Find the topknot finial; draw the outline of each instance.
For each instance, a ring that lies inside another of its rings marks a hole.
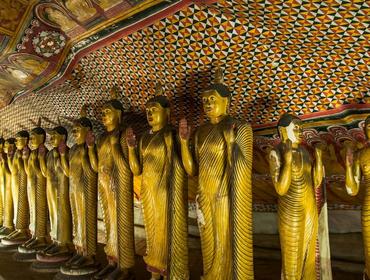
[[[87,117],[87,106],[85,103],[81,108],[80,112],[80,116],[81,118],[86,117]]]
[[[217,69],[216,67],[215,76],[214,83],[217,84],[223,84],[224,82],[224,77],[222,69],[219,66]]]
[[[38,119],[37,123],[37,127],[41,127],[41,124],[42,120],[41,115]]]
[[[155,89],[155,96],[163,96],[164,91],[163,88],[162,84],[161,83],[157,83]]]
[[[119,88],[117,86],[113,86],[110,90],[110,96],[112,100],[114,99],[118,99],[118,92]]]

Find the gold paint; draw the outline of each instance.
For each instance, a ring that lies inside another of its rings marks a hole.
[[[20,56],[16,58],[13,63],[17,66],[21,68],[29,73],[36,75],[40,75],[47,67],[49,63],[47,61],[41,60],[37,60],[30,57],[24,56],[25,57]]]
[[[253,137],[251,127],[228,116],[229,102],[228,93],[222,95],[214,86],[225,87],[218,83],[202,94],[202,101],[204,110],[210,121],[201,126],[195,131],[194,140],[194,157],[189,148],[190,129],[185,119],[181,120],[179,129],[180,133],[182,159],[186,172],[191,176],[198,175],[199,184],[196,198],[197,204],[198,223],[200,231],[203,260],[203,279],[221,280],[234,279],[253,279],[252,210],[251,170]]]
[[[187,182],[176,147],[176,134],[169,124],[170,111],[168,101],[162,101],[162,105],[156,96],[146,104],[147,120],[152,130],[145,133],[140,140],[139,149],[139,157],[137,157],[135,148],[136,142],[132,129],[128,129],[127,138],[129,149],[129,160],[131,169],[134,175],[141,175],[141,194],[145,228],[147,239],[146,253],[144,260],[152,274],[152,280],[159,276],[158,272],[169,279],[189,279],[188,263],[187,230]]]
[[[123,109],[122,106],[118,100],[111,100],[105,104],[102,110],[102,121],[105,127],[106,131],[97,142],[96,148],[92,145],[94,141],[93,137],[89,136],[88,144],[89,148],[89,157],[95,171],[98,172],[98,189],[105,227],[106,241],[105,251],[109,261],[109,265],[118,265],[117,269],[121,270],[125,275],[129,274],[129,270],[134,266],[134,232],[133,209],[133,178],[127,161],[128,157],[128,151],[125,134],[121,132],[121,125]],[[121,211],[116,211],[118,207]]]
[[[120,3],[122,3],[122,0],[101,0],[97,3],[102,9],[107,10],[115,6]]]
[[[364,179],[364,183],[365,193],[364,198],[362,202],[362,229],[363,239],[365,258],[365,264],[364,279],[370,278],[370,222],[369,218],[370,196],[369,192],[370,188],[370,146],[368,145],[359,150],[353,155],[352,147],[347,144],[346,151],[347,149],[346,164],[346,188],[349,195],[355,196],[359,193],[361,180]],[[370,134],[370,118],[367,116],[365,123],[364,131],[369,144]]]
[[[73,223],[73,243],[77,251],[77,255],[75,267],[82,273],[94,272],[95,258],[97,247],[97,175],[93,170],[92,166],[89,160],[88,151],[85,143],[87,134],[91,131],[90,122],[85,116],[85,108],[83,108],[81,114],[81,118],[74,123],[72,133],[75,140],[75,143],[69,151],[64,141],[59,141],[59,149],[61,157],[61,164],[65,175],[69,177],[70,190],[69,192]]]
[[[48,19],[56,24],[60,27],[62,31],[67,32],[73,29],[79,25],[61,11],[52,7],[48,7],[45,9],[45,13],[48,15]]]
[[[313,160],[308,151],[301,143],[303,138],[302,125],[301,120],[297,118],[289,119],[289,124],[283,124],[278,127],[282,142],[279,146],[273,149],[270,154],[270,171],[275,189],[279,196],[278,201],[279,230],[282,255],[282,279],[316,279],[315,253],[318,229],[318,215],[315,197],[315,188],[320,187],[323,176],[322,151],[319,147],[315,147],[315,157]]]

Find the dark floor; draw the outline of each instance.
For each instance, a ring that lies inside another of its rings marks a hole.
[[[361,234],[339,234],[330,236],[331,240],[333,279],[338,280],[362,280],[363,260]],[[280,258],[279,241],[277,235],[256,235],[254,238],[255,250],[255,280],[280,280]],[[13,252],[0,251],[0,280],[46,280],[53,279],[54,274],[46,274],[38,273],[30,269],[30,263],[15,262],[12,258]],[[191,279],[198,280],[201,272],[201,258],[198,239],[190,242],[190,259]],[[145,271],[145,267],[141,256],[137,256],[136,271],[136,280],[143,280],[150,279],[150,275]],[[137,252],[141,254],[145,251],[145,240],[140,240],[136,245]],[[99,246],[99,258],[103,265],[105,261],[102,246]]]

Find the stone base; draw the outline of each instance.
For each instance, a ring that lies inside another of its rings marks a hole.
[[[21,262],[32,262],[36,260],[36,253],[24,253],[17,252],[13,255],[13,259],[16,261]]]
[[[60,267],[65,263],[64,261],[60,262],[46,262],[36,261],[32,263],[31,268],[32,270],[43,273],[56,273],[60,271]]]
[[[18,245],[5,245],[0,242],[0,252],[13,252],[17,251]]]
[[[96,273],[87,274],[83,275],[75,275],[63,274],[62,272],[58,272],[53,279],[54,280],[89,280],[93,279],[93,277]]]

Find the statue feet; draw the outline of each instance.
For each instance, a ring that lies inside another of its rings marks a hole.
[[[1,241],[2,245],[9,246],[19,245],[22,244],[28,240],[30,236],[26,230],[15,230],[7,236],[1,239]]]
[[[370,280],[370,278],[367,273],[367,272],[366,268],[363,273],[363,280]]]
[[[26,242],[18,247],[18,251],[19,253],[30,254],[36,254],[37,252],[42,250],[46,248],[49,244],[47,243],[45,238],[31,238]]]
[[[115,267],[117,268],[104,279],[111,280],[133,280],[135,279],[135,275],[131,270],[127,269],[122,269],[118,267]]]
[[[112,262],[107,265],[94,276],[94,279],[98,280],[103,279],[104,279],[111,273],[116,269],[117,265],[116,263]]]
[[[51,262],[49,263],[58,262],[65,262],[70,259],[72,255],[72,251],[65,245],[58,245],[57,243],[53,243],[53,244],[49,246],[45,249],[37,253],[37,260],[41,262]]]
[[[14,228],[11,228],[3,226],[3,227],[0,228],[0,238],[2,238],[6,237],[14,231]]]
[[[61,267],[61,273],[63,274],[76,276],[93,274],[97,272],[99,268],[99,264],[95,259],[95,257],[91,256],[86,256],[76,255],[76,256],[72,258],[72,260],[67,262],[66,264]]]

